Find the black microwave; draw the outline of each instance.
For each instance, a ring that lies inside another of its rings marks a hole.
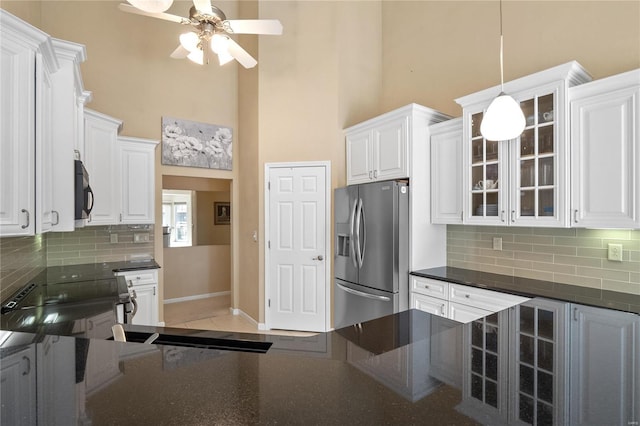
[[[75,195],[75,220],[87,219],[94,205],[94,197],[93,192],[89,184],[89,175],[81,160],[74,160],[75,164],[75,185],[74,189]]]

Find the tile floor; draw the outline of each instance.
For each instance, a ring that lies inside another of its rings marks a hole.
[[[315,335],[315,333],[285,330],[258,330],[257,324],[242,315],[232,315],[230,311],[230,301],[229,296],[223,296],[184,302],[174,303],[164,305],[165,327],[223,331],[245,333],[268,334],[295,336],[305,337]]]

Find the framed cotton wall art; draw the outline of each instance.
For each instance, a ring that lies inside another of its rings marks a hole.
[[[228,170],[232,170],[232,156],[233,136],[231,128],[215,125],[168,117],[162,117],[162,164],[166,165]]]

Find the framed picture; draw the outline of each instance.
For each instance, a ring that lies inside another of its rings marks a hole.
[[[230,202],[214,202],[214,225],[221,225],[230,224],[231,217]]]
[[[169,117],[162,117],[162,165],[169,165],[227,170],[232,170],[232,154],[233,136],[231,128],[210,124],[201,123]]]

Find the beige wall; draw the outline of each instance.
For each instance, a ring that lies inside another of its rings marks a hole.
[[[220,292],[230,291],[231,276],[230,272],[231,252],[229,245],[211,245],[203,246],[165,248],[164,265],[164,300]]]
[[[230,191],[223,192],[197,192],[196,199],[196,221],[195,225],[196,233],[196,245],[230,245],[231,228],[231,224],[220,224],[216,225],[214,222],[214,207],[216,202],[230,202]]]
[[[91,108],[125,120],[123,134],[159,139],[162,114],[234,127],[234,172],[228,172],[161,166],[158,153],[156,200],[160,199],[162,175],[178,175],[233,179],[231,198],[235,205],[232,266],[234,305],[262,323],[264,290],[263,172],[266,162],[325,160],[332,162],[332,187],[345,184],[343,127],[414,101],[456,116],[461,114],[453,99],[499,83],[498,60],[498,10],[496,1],[305,1],[215,2],[230,16],[281,19],[285,33],[278,37],[240,36],[241,44],[258,57],[259,65],[253,70],[239,69],[237,65],[198,67],[186,60],[176,61],[168,58],[184,28],[168,22],[124,14],[116,9],[117,1],[42,1],[42,15],[38,16],[38,7],[3,0],[1,6],[36,24],[54,36],[86,44],[88,59],[82,68],[86,88],[94,92]],[[576,58],[597,78],[640,67],[640,1],[505,1],[505,78],[509,80]],[[156,227],[156,257],[162,265],[161,228]],[[177,1],[169,12],[183,14],[189,1]],[[257,244],[251,237],[257,228],[260,238]],[[160,202],[155,213],[160,218]]]

